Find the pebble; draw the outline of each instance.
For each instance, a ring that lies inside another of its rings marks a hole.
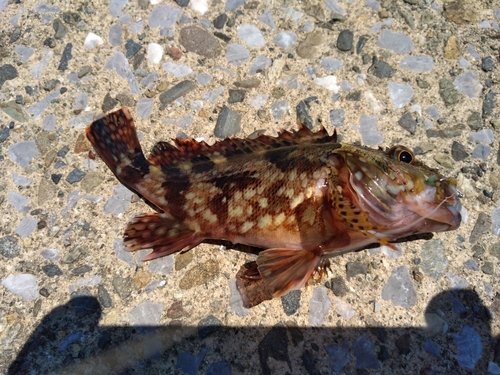
[[[416,130],[417,122],[414,118],[414,116],[409,112],[405,112],[402,117],[398,120],[398,124],[404,129],[411,133],[411,134],[415,134]]]
[[[282,48],[287,48],[292,46],[296,44],[297,40],[297,39],[296,35],[292,32],[287,31],[283,31],[279,33],[273,38],[273,42]]]
[[[350,262],[346,264],[346,276],[348,281],[352,278],[360,274],[365,276],[368,272],[368,265],[363,263],[357,262]]]
[[[219,319],[212,315],[210,315],[205,318],[201,319],[198,324],[198,338],[203,339],[215,332],[223,326],[222,322]]]
[[[137,113],[141,119],[145,120],[146,119],[151,115],[153,108],[154,102],[154,98],[141,98],[137,104],[136,109]]]
[[[276,29],[276,26],[273,20],[273,15],[271,10],[265,10],[261,15],[257,17],[258,20],[262,22],[268,26],[272,29]]]
[[[445,275],[449,278],[448,279],[449,288],[453,290],[460,290],[465,289],[467,288],[469,284],[466,279],[465,279],[461,277],[457,276],[450,272],[449,272]]]
[[[118,214],[122,213],[126,211],[131,201],[131,197],[135,194],[132,192],[123,185],[120,184],[114,187],[114,195],[105,203],[103,211],[107,213]]]
[[[68,67],[69,61],[73,58],[72,51],[72,47],[73,47],[72,43],[67,43],[63,51],[60,62],[58,66],[58,70],[64,71],[69,68]]]
[[[18,242],[17,238],[16,238],[12,236],[5,236],[1,238],[0,239],[0,254],[1,254],[7,258],[12,259],[16,257],[20,254],[21,250],[21,247]]]
[[[492,218],[484,212],[480,212],[477,219],[475,224],[471,232],[469,239],[469,243],[474,244],[480,240],[485,234],[489,232],[492,224]]]
[[[383,287],[382,292],[382,298],[385,300],[391,300],[395,306],[401,306],[404,308],[408,308],[416,304],[417,300],[417,295],[408,269],[405,265],[392,269],[391,275]]]
[[[492,262],[485,262],[481,268],[482,272],[488,275],[493,275],[494,273],[494,263]]]
[[[406,68],[418,72],[423,72],[428,71],[433,69],[434,65],[434,61],[432,57],[423,55],[424,56],[405,56],[400,64],[400,68]]]
[[[196,356],[194,356],[187,352],[183,352],[178,355],[177,359],[176,368],[181,370],[184,374],[189,375],[198,375],[198,370],[208,350],[209,349],[205,348]]]
[[[483,86],[479,82],[479,75],[478,71],[474,70],[468,70],[457,77],[454,81],[455,88],[459,91],[464,93],[470,98],[477,98],[481,94]]]
[[[489,253],[493,256],[500,260],[500,242],[497,242],[493,244],[489,247]]]
[[[480,335],[473,328],[469,326],[464,326],[460,334],[452,334],[455,344],[457,348],[457,360],[459,364],[462,368],[473,369],[480,358],[481,358],[483,349]]]
[[[52,24],[52,26],[55,32],[54,37],[56,39],[60,40],[64,38],[68,31],[68,29],[63,23],[60,19],[56,18]]]
[[[336,345],[326,346],[325,349],[329,356],[330,357],[329,364],[330,369],[336,373],[336,374],[340,374],[345,366],[349,363],[350,358],[349,351],[349,346],[348,342],[344,340],[342,345]]]
[[[430,277],[436,278],[436,279],[443,275],[449,263],[444,253],[444,243],[440,240],[429,240],[423,244],[421,249],[420,254],[422,261],[420,266],[425,274]]]
[[[193,70],[188,66],[184,64],[177,64],[169,62],[167,62],[162,65],[163,70],[168,73],[173,75],[178,78],[182,78],[188,75],[193,74]]]
[[[37,228],[38,220],[30,217],[29,217],[22,219],[18,226],[16,227],[15,231],[19,236],[24,237],[22,238],[27,237],[32,234],[33,231]]]
[[[391,99],[395,108],[402,108],[410,102],[414,95],[414,91],[411,85],[403,83],[399,83],[391,81],[389,81],[388,86]]]
[[[222,13],[214,19],[213,24],[215,28],[220,30],[223,29],[228,19],[227,15],[224,13]]]
[[[50,277],[59,276],[63,274],[63,273],[59,267],[55,264],[50,264],[42,266],[42,270],[46,275]]]
[[[189,269],[179,282],[179,288],[183,290],[191,289],[196,286],[202,285],[210,280],[216,276],[219,272],[219,264],[213,260],[208,260],[207,262],[199,263],[196,267]]]
[[[355,314],[355,312],[351,304],[348,303],[337,297],[333,297],[333,301],[337,314],[344,318],[346,320],[348,320],[352,318]]]
[[[249,57],[250,53],[243,45],[237,43],[233,43],[228,46],[226,53],[226,58],[229,63],[233,65],[238,66],[247,61]]]
[[[241,115],[237,112],[230,109],[226,106],[223,106],[218,116],[214,131],[214,135],[218,138],[223,138],[235,135],[241,131]]]
[[[337,48],[341,51],[349,51],[352,49],[353,45],[353,32],[349,30],[344,30],[339,33],[339,35],[337,41]]]
[[[20,194],[16,192],[10,192],[7,194],[7,198],[10,204],[12,204],[17,211],[22,214],[28,213],[31,208],[31,207],[27,205],[29,201],[29,199]]]
[[[432,341],[433,340],[428,339],[422,344],[422,348],[427,352],[437,357],[441,357],[440,356],[441,349],[439,345]]]
[[[376,127],[377,121],[377,116],[369,116],[362,114],[359,121],[359,132],[360,132],[363,144],[367,146],[376,146],[382,143],[385,139],[380,133]]]
[[[356,359],[356,369],[379,369],[380,365],[375,354],[372,342],[363,336],[360,336],[353,342],[352,347],[354,355]]]
[[[221,86],[217,88],[216,89],[205,92],[204,91],[201,95],[201,99],[202,99],[206,102],[210,103],[215,101],[225,90],[225,86]]]
[[[452,309],[454,313],[455,314],[461,317],[465,317],[465,316],[467,313],[467,309],[461,301],[451,294],[449,296],[450,301],[452,305]]]
[[[481,115],[482,114],[476,111],[472,111],[470,115],[467,118],[467,123],[469,127],[473,130],[478,130],[482,129],[483,125]]]
[[[290,316],[296,313],[300,306],[301,292],[300,290],[294,290],[281,297],[281,301],[282,305],[284,311],[287,316]]]
[[[377,42],[377,46],[383,48],[388,49],[398,54],[406,54],[414,50],[414,45],[410,37],[405,34],[399,33],[394,33],[387,29],[383,29],[380,38]]]
[[[326,57],[326,58],[320,60],[320,65],[329,73],[336,71],[344,66],[344,63],[340,60],[335,59],[330,57]]]
[[[260,31],[256,26],[248,24],[244,24],[237,27],[238,37],[246,43],[249,48],[262,47],[265,45],[265,40]]]
[[[212,76],[208,74],[197,74],[196,77],[197,82],[204,86],[208,84],[212,78]]]
[[[264,106],[267,102],[269,98],[269,95],[265,94],[258,94],[253,97],[248,99],[247,101],[254,109],[258,110]]]
[[[166,256],[152,260],[148,263],[148,270],[152,272],[156,272],[161,273],[165,275],[169,274],[172,270],[174,266],[174,263],[173,256],[169,255],[170,256]]]
[[[0,130],[0,143],[2,143],[9,137],[10,131],[9,127],[5,127]]]
[[[279,120],[290,110],[290,106],[287,100],[279,100],[277,101],[271,105],[270,110],[271,113],[275,121]]]
[[[9,274],[4,280],[3,278],[1,285],[3,286],[12,293],[26,300],[35,300],[40,296],[38,290],[38,283],[35,276],[31,274]]]
[[[228,103],[230,104],[232,103],[243,102],[246,92],[245,90],[238,90],[230,89],[229,92]]]
[[[232,278],[229,282],[230,296],[229,300],[229,304],[235,314],[239,317],[245,317],[249,312],[251,310],[245,307],[240,293],[238,290],[236,283],[236,278]]]
[[[131,93],[135,95],[139,93],[140,91],[139,85],[137,80],[131,69],[127,59],[125,55],[121,51],[117,51],[105,62],[104,68],[110,70],[114,70],[121,77],[127,80]]]
[[[485,144],[491,144],[493,141],[494,135],[492,130],[488,129],[484,129],[471,134],[470,133],[469,140],[472,141]]]
[[[297,121],[304,125],[310,129],[314,128],[313,127],[313,122],[312,118],[309,114],[308,112],[310,108],[310,102],[314,102],[318,103],[318,99],[316,96],[312,96],[305,99],[301,100],[297,106],[296,107],[296,115]]]
[[[122,300],[127,298],[131,293],[132,290],[131,281],[129,277],[125,277],[115,276],[112,281],[112,284],[116,293],[117,293]]]
[[[271,59],[266,56],[262,55],[260,55],[255,58],[249,70],[249,75],[252,76],[258,73],[263,73],[264,69],[271,65],[272,61]]]
[[[445,334],[448,330],[448,325],[442,317],[435,313],[425,313],[424,315],[426,322],[425,330],[426,334],[432,337],[434,336],[441,335]]]
[[[195,26],[189,26],[184,28],[180,31],[179,42],[186,50],[208,58],[213,58],[218,57],[222,53],[222,49],[219,43],[215,38],[215,37],[205,30]]]
[[[21,62],[26,63],[28,60],[33,54],[35,50],[34,49],[34,48],[20,46],[16,46],[15,45],[14,50],[17,54],[18,55]]]
[[[84,48],[90,50],[103,45],[104,43],[103,39],[99,36],[91,32],[89,32],[86,37],[84,41]]]
[[[159,323],[161,315],[163,311],[163,304],[159,303],[155,303],[148,301],[144,301],[132,309],[129,314],[129,320],[133,325],[140,326],[157,326]]]
[[[379,78],[390,78],[395,74],[396,70],[392,68],[389,64],[384,61],[381,60],[374,56],[373,61],[373,62],[369,69],[368,68],[368,73],[372,74]]]
[[[456,161],[461,161],[467,158],[469,155],[463,145],[455,141],[453,141],[451,151],[452,158]]]
[[[336,128],[341,126],[344,125],[345,119],[345,113],[344,109],[339,109],[335,110],[330,110],[329,115],[332,126]]]
[[[448,107],[458,103],[461,99],[461,95],[455,87],[452,82],[445,78],[442,78],[439,82],[439,93],[446,106]]]
[[[189,80],[185,80],[180,82],[171,88],[161,94],[159,97],[161,103],[160,110],[164,110],[168,104],[185,95],[196,88],[195,82]]]
[[[480,159],[485,160],[487,159],[491,151],[491,147],[486,145],[480,144],[478,145],[477,145],[471,154],[472,158]]]
[[[75,168],[69,173],[65,180],[69,183],[72,184],[79,182],[85,177],[86,173],[86,172],[79,170],[81,169]]]
[[[491,56],[487,56],[482,59],[482,62],[481,67],[484,72],[493,71],[495,67],[495,64],[493,59]]]
[[[109,8],[110,12],[113,17],[118,17],[125,6],[127,2],[126,0],[111,0],[110,3]]]
[[[316,77],[314,81],[315,81],[315,83],[335,93],[339,92],[340,88],[341,88],[337,83],[337,77],[332,75],[327,75],[329,76],[321,77]]]
[[[162,46],[156,43],[149,43],[147,49],[147,59],[149,63],[154,64],[159,64],[163,56],[164,50]]]
[[[36,145],[35,141],[29,140],[31,141],[24,141],[11,145],[8,150],[9,156],[13,161],[23,168],[27,168],[29,164],[32,159],[38,156],[38,149]]]
[[[109,41],[112,46],[117,47],[115,46],[120,46],[122,43],[122,38],[123,30],[120,24],[115,24],[110,27],[109,34]]]
[[[310,301],[309,314],[308,323],[314,326],[320,326],[325,318],[329,311],[331,302],[328,296],[327,288],[321,286],[317,286],[313,291],[312,297]]]
[[[402,335],[397,339],[395,341],[395,345],[400,355],[407,355],[411,352],[411,348],[410,343],[411,345],[411,339],[410,335],[407,333]]]
[[[113,303],[109,293],[105,287],[106,286],[100,285],[98,287],[98,297],[101,304],[104,308],[108,308],[113,306]]]
[[[17,70],[13,65],[9,64],[5,64],[1,66],[0,67],[0,90],[6,81],[15,79],[18,75],[18,71]]]
[[[495,103],[494,98],[497,94],[496,92],[490,91],[486,94],[484,101],[483,100],[482,113],[482,117],[484,118],[492,114],[495,106]]]

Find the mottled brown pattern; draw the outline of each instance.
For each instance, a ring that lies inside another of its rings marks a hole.
[[[416,161],[410,151],[401,146],[385,151],[338,143],[336,134],[330,136],[323,128],[315,134],[304,126],[293,132],[285,131],[276,137],[260,135],[255,139],[229,139],[210,145],[190,139],[175,139],[175,145],[159,141],[147,160],[141,150],[131,116],[127,109],[122,109],[94,122],[87,130],[88,137],[97,152],[121,182],[144,198],[158,213],[138,216],[131,221],[125,231],[125,245],[129,251],[148,248],[154,249],[145,259],[151,259],[189,249],[206,239],[221,239],[267,249],[259,253],[255,266],[248,270],[247,278],[254,280],[257,271],[261,281],[238,283],[248,287],[248,293],[257,296],[268,295],[279,296],[290,290],[304,286],[315,271],[323,269],[324,257],[355,250],[374,242],[385,243],[411,234],[454,229],[461,223],[454,179],[447,179]],[[262,293],[255,290],[255,285],[264,285]],[[406,162],[399,161],[402,151]]]

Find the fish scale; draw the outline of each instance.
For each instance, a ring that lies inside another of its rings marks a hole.
[[[388,244],[409,235],[456,229],[460,224],[460,204],[457,196],[455,179],[449,179],[418,162],[408,148],[398,146],[386,151],[339,143],[336,134],[329,135],[323,127],[315,133],[299,123],[298,131],[283,131],[276,137],[261,135],[254,139],[229,138],[211,145],[191,139],[175,139],[173,144],[159,141],[146,160],[139,143],[133,120],[128,109],[123,108],[94,121],[86,130],[87,136],[97,153],[121,182],[144,199],[156,212],[137,216],[128,223],[124,233],[126,250],[153,249],[145,260],[189,250],[205,240],[224,240],[262,248],[253,268],[246,268],[242,276],[253,280],[258,275],[267,294],[276,297],[304,286],[313,275],[324,273],[326,257],[360,249],[372,243]],[[248,306],[256,303],[247,299]]]

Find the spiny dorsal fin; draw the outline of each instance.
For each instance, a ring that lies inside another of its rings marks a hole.
[[[199,142],[191,138],[186,139],[176,138],[174,141],[175,145],[164,142],[160,142],[154,146],[152,151],[148,159],[151,164],[158,165],[172,165],[184,161],[194,162],[221,156],[228,158],[284,147],[316,143],[337,143],[337,136],[336,131],[330,136],[323,126],[317,132],[313,132],[304,125],[299,123],[299,129],[291,131],[284,130],[275,137],[260,134],[257,138],[253,139],[227,138],[212,145],[209,145],[203,141]]]

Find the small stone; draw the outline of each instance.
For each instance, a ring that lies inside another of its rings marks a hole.
[[[359,54],[361,53],[364,46],[369,39],[369,36],[365,35],[361,35],[363,36],[360,36],[356,45],[356,53]]]
[[[229,91],[229,95],[228,102],[230,104],[239,102],[243,102],[243,101],[245,97],[246,91],[242,90],[234,90],[230,89]]]
[[[263,47],[265,44],[265,40],[260,31],[256,26],[249,24],[244,24],[237,27],[238,33],[238,37],[246,43],[249,48],[259,47]]]
[[[494,263],[492,262],[485,262],[483,266],[481,268],[482,272],[488,275],[493,275],[494,273]]]
[[[457,348],[457,360],[459,364],[462,368],[473,369],[478,360],[481,358],[483,349],[481,337],[472,327],[466,325],[459,334],[452,334],[454,340]]]
[[[362,275],[366,275],[368,271],[368,265],[363,263],[357,262],[350,262],[346,264],[346,274],[347,280],[349,280],[357,275],[361,274]]]
[[[457,89],[454,86],[452,82],[445,78],[442,78],[439,82],[439,86],[440,88],[439,93],[446,106],[451,106],[458,103],[461,99],[461,95]]]
[[[12,259],[16,257],[20,254],[21,250],[21,246],[18,244],[18,240],[14,237],[10,236],[5,236],[1,238],[0,239],[0,254],[7,258]]]
[[[405,265],[392,269],[391,275],[384,285],[382,292],[382,298],[385,300],[391,300],[395,306],[401,306],[404,308],[408,308],[416,304],[417,300],[416,292],[408,269]]]
[[[349,51],[352,49],[353,43],[353,35],[352,31],[348,30],[344,30],[340,32],[340,33],[337,40],[337,48],[342,51]]]
[[[64,38],[68,31],[68,28],[64,25],[60,19],[56,18],[53,22],[52,27],[53,25],[54,32],[55,30],[54,38],[60,40]]]
[[[49,265],[42,266],[42,270],[46,275],[50,277],[59,276],[63,274],[60,268],[55,264],[47,264]]]
[[[313,295],[310,301],[310,305],[308,322],[313,326],[320,326],[322,323],[330,308],[331,303],[327,293],[327,289],[321,286],[317,286],[313,291]]]
[[[349,289],[348,288],[343,278],[339,276],[338,277],[332,278],[330,281],[331,285],[331,289],[335,296],[340,297],[342,297],[346,295]]]
[[[408,355],[411,351],[411,345],[410,347],[411,338],[409,334],[404,334],[398,338],[395,342],[395,345],[400,355]]]
[[[1,66],[0,67],[0,90],[6,81],[14,79],[18,76],[18,72],[16,68],[10,64],[5,64]]]
[[[175,0],[177,4],[181,7],[187,7],[189,5],[190,1],[191,0]]]
[[[6,278],[2,280],[1,285],[5,287],[9,291],[14,294],[17,295],[26,300],[36,300],[39,296],[38,287],[38,283],[36,277],[31,274],[9,274]]]
[[[301,292],[300,290],[294,290],[281,297],[282,306],[284,311],[287,316],[290,316],[296,313],[300,306]]]
[[[287,100],[279,100],[277,101],[271,105],[270,110],[274,120],[277,121],[281,119],[289,110],[290,106]]]
[[[318,98],[316,96],[312,96],[302,100],[299,103],[296,107],[296,113],[297,121],[304,125],[310,129],[312,129],[313,125],[313,121],[311,116],[310,116],[308,112],[310,108],[310,103],[313,102],[318,102]]]
[[[79,182],[85,177],[86,173],[86,172],[79,170],[81,169],[75,168],[66,178],[66,180],[68,183],[73,184],[77,182]]]
[[[352,306],[348,303],[337,297],[334,297],[333,301],[337,314],[347,320],[351,319],[355,314],[355,312]]]
[[[461,144],[455,141],[453,141],[451,152],[452,158],[456,161],[461,161],[467,158],[469,155],[466,151],[464,146]]]
[[[185,312],[182,305],[182,301],[176,301],[167,309],[166,316],[171,319],[178,319],[184,316]]]
[[[383,29],[380,38],[377,43],[377,46],[388,49],[398,54],[405,54],[410,52],[414,50],[414,45],[410,37],[405,34],[399,33],[394,33],[387,29]]]
[[[198,324],[198,338],[203,339],[215,332],[223,326],[222,322],[219,319],[212,315],[210,315],[205,318],[200,320]]]
[[[121,299],[125,299],[130,295],[132,290],[131,281],[129,277],[123,277],[117,276],[113,278],[112,284],[116,293],[120,296]]]
[[[429,353],[435,355],[433,356],[439,357],[441,349],[440,346],[435,343],[431,340],[427,340],[422,344],[422,348]]]
[[[455,60],[459,58],[461,55],[460,47],[458,39],[455,35],[451,35],[446,42],[444,50],[444,57],[447,59],[451,59]]]
[[[478,71],[474,70],[468,70],[457,77],[454,81],[455,88],[459,91],[464,93],[470,98],[477,98],[481,94],[483,86],[480,84],[479,75]]]
[[[373,344],[367,339],[363,336],[360,336],[353,342],[352,347],[354,355],[356,359],[356,369],[379,369],[380,365],[374,352]]]
[[[73,47],[72,43],[68,43],[65,47],[62,54],[60,62],[58,66],[58,70],[64,71],[68,69],[68,65],[69,61],[73,58],[72,51],[72,47]]]
[[[495,66],[495,64],[493,59],[491,56],[487,56],[482,59],[482,63],[481,67],[485,72],[492,71],[494,70]]]
[[[179,98],[185,95],[196,88],[195,82],[188,80],[180,82],[168,90],[162,93],[159,97],[161,103],[160,110],[165,109],[167,105]]]
[[[163,304],[159,303],[155,303],[148,301],[144,301],[131,310],[129,314],[129,320],[133,325],[142,327],[145,326],[158,326],[163,309]]]
[[[273,38],[273,42],[282,48],[287,48],[292,46],[297,42],[297,38],[295,34],[291,32],[287,31],[284,31],[279,33]]]
[[[179,42],[184,48],[189,51],[209,58],[214,58],[219,56],[222,52],[221,47],[219,43],[210,33],[205,30],[195,26],[189,26],[184,28],[180,31]]]
[[[401,68],[406,68],[418,72],[423,72],[427,71],[432,70],[434,66],[434,62],[432,57],[423,55],[424,56],[408,56],[404,57],[400,65]]]
[[[210,260],[203,263],[200,263],[195,267],[186,272],[185,276],[180,280],[179,285],[179,289],[185,290],[201,285],[210,280],[217,274],[219,273],[219,267],[218,263],[212,260]]]
[[[480,240],[483,236],[485,234],[490,230],[492,224],[492,220],[490,216],[483,212],[480,212],[478,216],[477,220],[471,233],[469,239],[470,244],[474,244]]]
[[[228,18],[226,14],[224,13],[222,13],[214,19],[213,24],[216,29],[223,29],[226,23]]]
[[[226,58],[229,63],[233,65],[238,66],[247,61],[249,57],[250,53],[243,45],[237,43],[233,43],[228,46],[226,53]]]
[[[414,95],[414,91],[411,85],[389,81],[388,86],[391,99],[395,108],[402,108],[410,102]]]
[[[482,129],[483,125],[481,115],[482,114],[476,111],[474,111],[468,116],[467,121],[467,123],[472,130],[477,130],[475,131]]]
[[[230,136],[235,135],[241,131],[241,115],[225,106],[224,105],[219,114],[216,125],[214,131],[214,135],[218,138],[224,138]]]
[[[362,114],[359,121],[359,131],[361,135],[363,144],[367,146],[376,146],[382,143],[385,138],[381,135],[376,126],[377,122],[377,116],[369,116]]]
[[[98,297],[101,304],[104,308],[108,308],[113,306],[113,303],[109,293],[106,288],[102,285],[99,285],[98,288]]]
[[[329,114],[330,120],[333,127],[339,127],[343,125],[344,125],[345,117],[345,113],[344,109],[339,109],[337,110],[331,110]]]
[[[412,134],[415,134],[416,130],[417,122],[414,118],[412,114],[409,112],[405,112],[401,118],[399,119],[398,123],[402,128],[406,130]]]
[[[180,370],[184,374],[192,375],[196,375],[201,364],[208,350],[209,349],[205,348],[196,356],[194,356],[187,352],[183,352],[178,355],[177,359],[176,368]]]
[[[389,64],[384,61],[380,60],[376,57],[373,57],[373,61],[372,66],[368,69],[368,73],[372,74],[379,78],[389,78],[393,76],[395,74],[396,70],[392,68]]]

